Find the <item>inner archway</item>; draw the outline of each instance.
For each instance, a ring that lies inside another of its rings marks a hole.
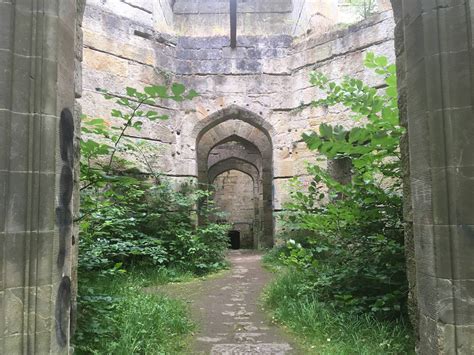
[[[226,221],[231,225],[232,231],[239,233],[238,244],[235,239],[231,239],[232,249],[238,249],[243,248],[248,249],[255,248],[258,242],[254,233],[255,226],[259,216],[255,204],[255,200],[259,197],[256,193],[253,177],[244,172],[237,170],[227,170],[216,177],[212,182],[215,189],[214,198],[216,205],[225,215]]]

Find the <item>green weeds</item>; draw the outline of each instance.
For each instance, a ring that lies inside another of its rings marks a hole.
[[[83,284],[88,285],[80,289],[78,328],[75,339],[75,346],[77,354],[172,354],[185,353],[187,340],[194,327],[187,314],[187,307],[182,301],[174,300],[158,294],[147,294],[143,292],[142,288],[151,284],[160,284],[172,281],[184,281],[192,278],[191,273],[162,269],[132,269],[129,273],[107,277],[92,275],[83,275],[88,277]]]
[[[308,290],[306,286],[307,280],[303,273],[292,270],[281,274],[274,283],[267,288],[265,295],[265,302],[266,308],[271,310],[271,314],[275,322],[285,325],[301,339],[305,346],[308,354],[346,355],[351,354],[414,354],[414,344],[409,326],[402,321],[385,321],[379,320],[368,314],[358,314],[341,311],[337,311],[329,305],[319,302]]]

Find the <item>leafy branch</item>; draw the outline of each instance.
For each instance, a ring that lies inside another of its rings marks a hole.
[[[98,89],[108,101],[115,99],[115,103],[123,109],[112,109],[110,116],[116,120],[107,121],[102,118],[84,119],[82,131],[87,138],[81,140],[81,149],[83,160],[81,167],[82,181],[87,182],[81,187],[81,191],[93,186],[103,184],[105,180],[111,180],[113,163],[120,146],[124,144],[127,129],[132,128],[140,131],[145,121],[168,120],[169,116],[145,107],[156,105],[157,100],[172,100],[178,102],[186,100],[191,100],[198,96],[197,92],[193,90],[186,91],[185,85],[174,83],[170,87],[153,85],[146,87],[141,91],[130,87],[126,88],[126,97],[118,97],[103,89]],[[95,170],[91,168],[91,160],[96,164],[105,158],[109,161],[106,165]],[[137,149],[137,145],[129,142],[125,146],[132,151]],[[117,125],[117,119],[123,122]]]

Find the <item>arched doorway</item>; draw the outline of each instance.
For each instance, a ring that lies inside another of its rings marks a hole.
[[[235,218],[229,218],[228,222],[232,223],[234,229],[242,229],[247,228],[252,233],[253,247],[257,248],[264,247],[269,247],[273,245],[273,211],[272,190],[273,164],[271,134],[272,128],[263,118],[245,109],[235,106],[230,106],[211,115],[197,124],[194,131],[196,137],[197,173],[199,183],[203,186],[208,186],[213,184],[218,176],[226,171],[235,170],[248,175],[252,177],[253,181],[251,185],[255,197],[252,203],[255,213],[255,217],[250,225],[242,223],[237,227]],[[232,199],[229,195],[220,199],[221,204],[225,205],[223,198]]]

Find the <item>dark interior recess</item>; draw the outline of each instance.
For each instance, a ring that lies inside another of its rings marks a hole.
[[[240,249],[240,232],[234,230],[229,232],[229,238],[231,249],[236,250]]]

